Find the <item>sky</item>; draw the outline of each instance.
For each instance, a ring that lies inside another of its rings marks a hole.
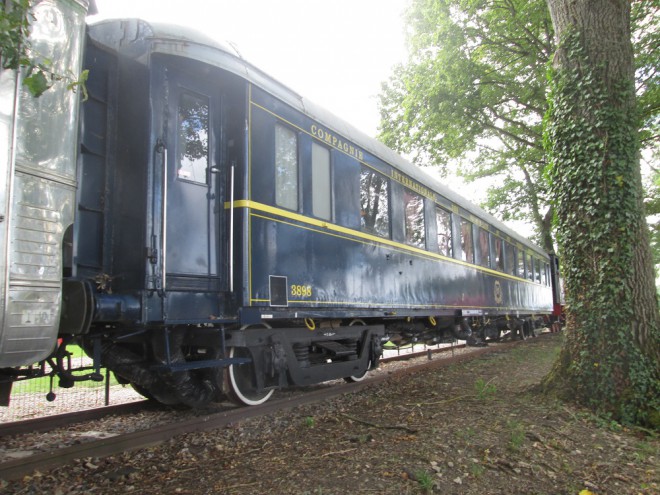
[[[325,108],[369,135],[375,137],[380,118],[377,105],[377,98],[383,81],[388,79],[395,65],[405,60],[406,50],[402,14],[409,0],[184,0],[96,0],[98,15],[90,16],[89,20],[118,17],[137,17],[152,21],[167,22],[193,27],[219,40],[232,42],[244,58],[305,97]]]

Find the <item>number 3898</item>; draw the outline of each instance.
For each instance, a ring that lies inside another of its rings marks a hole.
[[[312,287],[308,285],[291,285],[291,296],[300,297],[312,297]]]

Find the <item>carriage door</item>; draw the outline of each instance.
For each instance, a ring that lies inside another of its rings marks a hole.
[[[221,243],[223,200],[221,192],[225,175],[221,165],[221,102],[220,91],[199,78],[172,70],[168,74],[168,97],[169,115],[166,121],[166,141],[168,149],[168,171],[166,201],[166,257],[167,291],[213,292],[227,289],[222,270],[223,248]]]

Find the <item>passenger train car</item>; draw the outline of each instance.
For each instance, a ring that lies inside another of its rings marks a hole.
[[[539,319],[553,312],[554,260],[533,244],[385,147],[254,67],[231,48],[191,30],[126,18],[86,26],[83,67],[89,70],[88,97],[78,108],[68,92],[59,98],[61,119],[28,120],[17,107],[13,126],[20,151],[7,161],[4,231],[5,269],[3,325],[0,329],[0,384],[7,404],[12,381],[45,373],[47,361],[64,387],[80,379],[99,379],[102,366],[146,396],[164,403],[198,406],[227,397],[242,405],[266,402],[276,388],[340,378],[357,381],[378,364],[384,341],[436,343],[461,339],[478,346],[506,331],[523,338],[533,334]],[[64,159],[54,167],[41,160],[20,160],[32,143],[41,151],[45,134],[52,145],[73,141],[75,162]],[[80,344],[95,362],[82,376],[67,367],[67,344]]]

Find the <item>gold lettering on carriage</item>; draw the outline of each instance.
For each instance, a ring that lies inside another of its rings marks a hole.
[[[312,135],[327,144],[359,160],[364,160],[364,152],[353,145],[343,140],[339,137],[320,127],[315,124],[312,124],[310,130]]]
[[[394,169],[393,169],[391,173],[391,177],[398,182],[421,195],[431,199],[435,198],[434,192],[422,185],[416,182]]]

